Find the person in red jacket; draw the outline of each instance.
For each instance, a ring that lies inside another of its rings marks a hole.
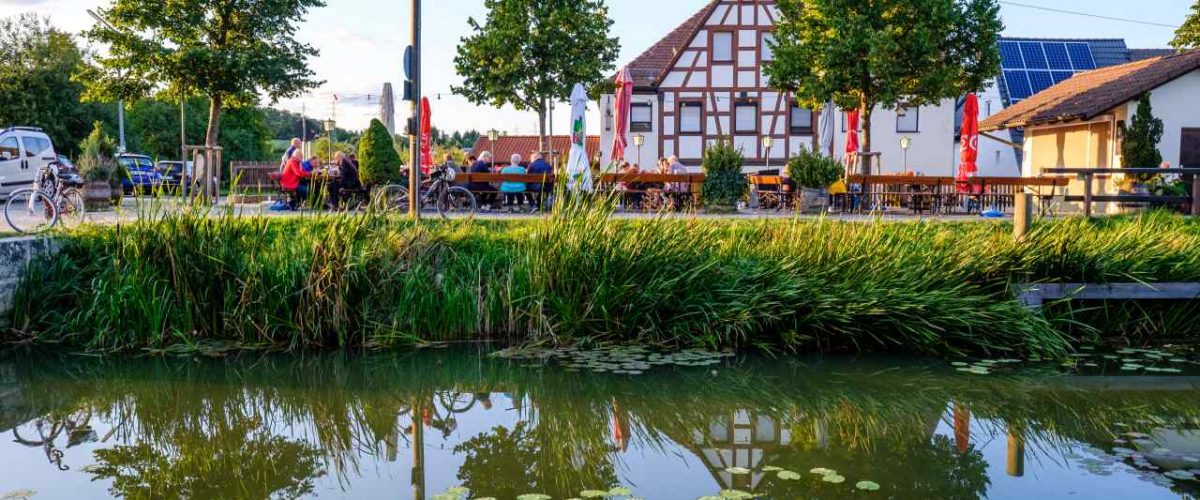
[[[312,174],[304,170],[301,165],[302,152],[297,149],[286,163],[280,180],[280,184],[283,190],[292,194],[290,204],[290,208],[294,210],[300,206],[300,202],[307,197],[308,184],[300,181],[311,178]]]

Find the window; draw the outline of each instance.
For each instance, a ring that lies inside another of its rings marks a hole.
[[[682,102],[680,106],[679,120],[678,129],[680,134],[700,134],[702,131],[701,125],[702,121],[702,104],[698,102]]]
[[[630,130],[634,132],[649,132],[653,130],[652,123],[652,106],[647,103],[631,103],[631,109]]]
[[[9,137],[0,142],[0,161],[17,160],[20,156],[20,150],[16,137]]]
[[[919,108],[899,107],[897,111],[896,131],[901,132],[914,133],[919,132]]]
[[[775,42],[775,36],[771,33],[765,33],[762,35],[761,48],[761,58],[763,62],[774,61],[773,51]]]
[[[24,145],[26,156],[30,158],[37,158],[52,147],[49,141],[45,139],[32,137],[22,137],[22,142]]]
[[[713,62],[723,62],[727,63],[733,61],[733,52],[734,34],[731,32],[713,32],[712,39],[711,58]]]
[[[790,130],[793,135],[808,135],[813,133],[813,114],[811,110],[802,107],[796,103],[792,103],[789,116],[790,122]]]
[[[734,127],[735,133],[758,133],[758,104],[753,101],[744,101],[736,104],[735,109],[735,125]]]

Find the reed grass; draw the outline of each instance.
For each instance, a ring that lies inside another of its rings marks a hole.
[[[1193,341],[1200,336],[1200,308],[1189,304],[1110,307],[1055,305],[1041,313],[1025,309],[1014,299],[1013,284],[1035,282],[1200,281],[1200,222],[1160,213],[1100,220],[1066,219],[1036,224],[1026,242],[1014,243],[1005,224],[961,222],[842,222],[827,220],[750,221],[692,218],[614,219],[602,202],[564,205],[545,219],[510,221],[435,221],[418,224],[375,213],[278,219],[171,211],[115,227],[90,227],[63,235],[61,254],[32,264],[17,292],[12,339],[91,350],[188,349],[215,344],[288,350],[382,348],[430,342],[491,340],[534,343],[633,342],[668,346],[757,347],[795,351],[897,351],[940,354],[1007,352],[1057,356],[1082,343],[1154,343]]]

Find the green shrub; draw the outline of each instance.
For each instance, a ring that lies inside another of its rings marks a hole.
[[[842,165],[837,161],[822,154],[805,150],[801,152],[789,160],[787,168],[788,175],[798,185],[806,188],[825,189],[842,177],[843,171]]]
[[[1125,128],[1124,139],[1121,146],[1122,160],[1122,166],[1129,168],[1158,168],[1162,161],[1162,156],[1158,149],[1158,145],[1164,133],[1164,126],[1162,120],[1154,117],[1149,94],[1142,94],[1138,101],[1138,109]],[[1155,176],[1147,174],[1139,174],[1134,177],[1140,182],[1147,182]]]
[[[362,183],[367,186],[388,184],[398,182],[402,177],[400,172],[401,160],[394,146],[393,139],[384,124],[375,118],[360,140],[358,152],[358,158],[360,165],[359,175]]]
[[[748,193],[748,185],[742,170],[744,163],[744,155],[726,140],[720,140],[706,150],[703,161],[703,171],[705,175],[705,180],[702,186],[702,198],[706,207],[717,208],[734,206]]]
[[[120,185],[122,179],[128,176],[127,170],[116,161],[117,147],[115,141],[103,132],[101,122],[96,121],[92,131],[79,145],[81,151],[77,164],[80,175],[89,182],[107,182],[113,186]]]

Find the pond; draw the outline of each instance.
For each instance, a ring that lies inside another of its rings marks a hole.
[[[500,499],[595,498],[695,499],[700,498],[1196,498],[1200,485],[1200,370],[1193,356],[1125,352],[1063,368],[1060,364],[996,361],[961,363],[899,357],[774,357],[743,355],[561,352],[550,358],[488,356],[482,347],[397,354],[105,359],[87,357],[0,355],[0,498],[192,497],[197,498],[496,498]],[[1169,366],[1159,373],[1127,368]]]

